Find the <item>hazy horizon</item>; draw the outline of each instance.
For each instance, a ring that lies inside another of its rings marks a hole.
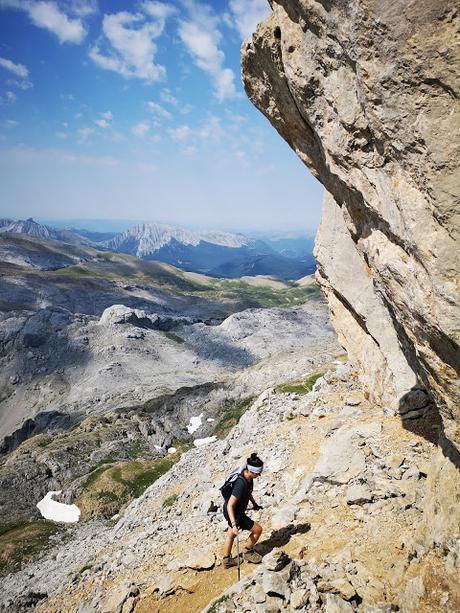
[[[0,217],[82,218],[167,220],[170,224],[261,229],[296,228],[314,232],[319,222],[323,189],[270,124],[249,102],[240,81],[240,43],[271,10],[266,0],[230,0],[224,4],[202,0],[173,0],[165,2],[150,0],[67,0],[63,2],[0,0],[0,8],[0,184]]]
[[[303,228],[290,226],[280,227],[269,227],[263,228],[251,226],[238,226],[234,225],[226,226],[222,224],[211,223],[205,224],[171,222],[167,220],[149,219],[95,218],[77,218],[65,217],[55,218],[43,217],[39,215],[26,217],[10,216],[5,216],[1,215],[0,218],[10,218],[16,221],[32,218],[35,222],[59,229],[65,229],[84,230],[98,232],[122,232],[140,224],[157,224],[162,225],[177,226],[196,231],[201,230],[209,230],[222,231],[232,233],[245,233],[254,236],[261,235],[265,236],[270,235],[274,236],[279,235],[294,235],[297,237],[306,237],[310,238],[315,235],[316,230],[309,231]]]

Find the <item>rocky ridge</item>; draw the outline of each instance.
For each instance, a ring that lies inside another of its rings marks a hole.
[[[129,245],[130,254],[134,249],[134,254],[141,258],[151,255],[172,241],[173,239],[186,245],[197,246],[202,241],[218,245],[236,249],[248,245],[250,241],[246,236],[216,231],[194,231],[172,226],[161,224],[140,224],[127,231],[122,233],[104,244],[109,249],[124,251]]]

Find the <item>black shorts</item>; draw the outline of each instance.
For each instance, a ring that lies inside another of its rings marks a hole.
[[[237,527],[243,530],[251,531],[255,523],[250,517],[243,513],[236,518]],[[229,527],[232,527],[227,510],[227,506],[224,502],[223,509],[223,513],[225,518],[228,523]]]

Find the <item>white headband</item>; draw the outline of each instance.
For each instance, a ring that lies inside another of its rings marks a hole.
[[[258,467],[252,466],[248,464],[247,465],[247,469],[252,472],[258,474],[260,474],[261,473],[263,468],[262,466]]]

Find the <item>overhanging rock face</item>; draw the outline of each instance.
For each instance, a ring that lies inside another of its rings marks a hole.
[[[460,450],[460,404],[458,391],[459,341],[458,277],[459,267],[458,163],[460,156],[460,78],[456,69],[460,61],[457,4],[454,0],[418,0],[409,4],[406,0],[271,0],[273,12],[242,46],[243,83],[251,100],[260,109],[327,190],[323,218],[317,239],[318,279],[326,293],[338,335],[361,374],[370,396],[381,405],[405,411],[427,403],[422,387],[435,400],[443,420],[444,436]]]

